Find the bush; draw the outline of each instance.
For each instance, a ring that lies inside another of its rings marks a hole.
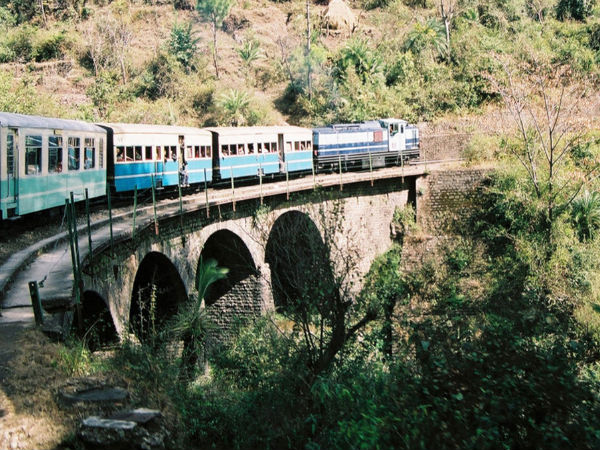
[[[595,3],[595,0],[559,0],[556,9],[557,18],[562,21],[571,18],[578,21],[583,21],[592,14]]]
[[[46,61],[54,59],[60,59],[64,57],[66,52],[71,46],[72,42],[68,36],[64,31],[58,31],[60,32],[50,33],[37,38],[31,52],[33,59],[38,62]]]

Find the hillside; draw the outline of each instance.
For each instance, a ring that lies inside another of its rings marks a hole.
[[[336,30],[323,18],[327,5],[310,3],[311,54],[306,53],[306,2],[296,1],[246,0],[232,3],[230,12],[217,28],[218,79],[213,61],[212,26],[189,0],[128,0],[111,1],[57,0],[44,2],[43,14],[38,2],[0,0],[0,60],[1,110],[103,121],[121,121],[194,125],[231,124],[320,124],[335,121],[350,121],[396,115],[420,122],[447,118],[450,124],[469,115],[486,116],[500,104],[498,91],[489,80],[502,76],[501,64],[542,66],[567,69],[569,82],[596,82],[600,57],[600,14],[585,1],[583,10],[576,9],[578,3],[564,0],[555,5],[535,0],[492,2],[481,0],[427,2],[364,0],[349,2],[354,18],[353,25]],[[444,3],[449,35],[447,36],[440,7]],[[496,119],[482,122],[492,128]]]

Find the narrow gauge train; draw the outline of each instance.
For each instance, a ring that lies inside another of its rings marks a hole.
[[[190,127],[106,123],[92,124],[84,122],[0,112],[0,210],[2,220],[63,205],[72,191],[76,200],[83,200],[86,187],[90,198],[103,196],[108,188],[118,193],[149,188],[154,184],[158,188],[184,184],[204,186],[233,179],[258,180],[259,175],[301,174],[315,170],[347,168],[375,168],[402,162],[419,156],[419,135],[416,127],[398,119],[386,119],[355,124],[343,124],[311,129],[291,126],[194,128]]]

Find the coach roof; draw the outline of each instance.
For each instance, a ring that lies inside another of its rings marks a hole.
[[[19,128],[46,129],[66,130],[73,131],[99,132],[103,133],[105,132],[101,127],[81,121],[34,116],[12,113],[0,112],[0,126],[4,127]]]
[[[99,123],[100,126],[112,129],[114,133],[141,134],[157,134],[200,135],[210,136],[210,133],[205,130],[200,128],[179,126],[144,124],[120,123]]]

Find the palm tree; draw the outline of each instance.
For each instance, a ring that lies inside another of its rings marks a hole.
[[[223,111],[227,124],[233,126],[242,126],[246,121],[246,115],[250,102],[248,94],[244,91],[234,89],[230,89],[228,92],[223,94],[219,102],[219,105]]]
[[[435,19],[430,19],[425,23],[416,23],[413,29],[408,35],[404,46],[407,51],[411,51],[415,55],[419,54],[428,49],[433,49],[440,57],[444,57],[448,50],[446,42],[445,31],[444,27],[440,22]]]
[[[372,50],[367,40],[361,39],[356,39],[351,41],[340,51],[340,55],[336,63],[335,74],[339,79],[345,79],[346,74],[348,69],[352,68],[364,84],[381,72],[382,68],[382,59],[378,52]]]
[[[183,380],[189,381],[193,378],[194,371],[199,359],[199,352],[201,343],[205,336],[209,327],[206,320],[202,303],[211,285],[216,282],[227,277],[229,269],[223,267],[219,267],[216,260],[210,259],[205,262],[201,258],[198,266],[195,283],[196,294],[196,298],[188,303],[187,308],[178,314],[175,319],[176,325],[174,328],[175,333],[180,336],[184,343],[183,347],[181,365],[181,376]]]

